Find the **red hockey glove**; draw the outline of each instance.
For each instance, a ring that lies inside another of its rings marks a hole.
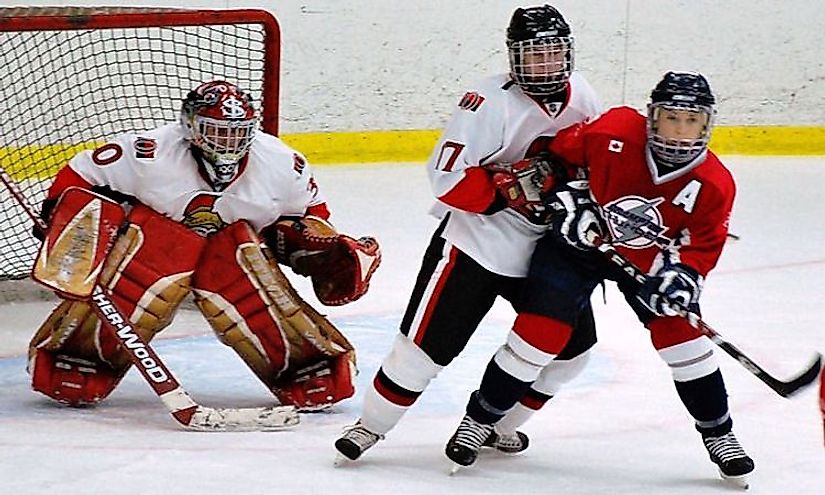
[[[493,182],[499,194],[504,200],[509,208],[514,210],[535,224],[548,224],[548,211],[543,200],[555,183],[557,174],[548,154],[544,153],[533,158],[522,160],[510,165],[491,164],[485,168],[493,172]]]
[[[362,237],[356,240],[346,235],[340,235],[338,246],[328,254],[323,269],[311,275],[314,291],[320,302],[328,306],[342,305],[357,300],[367,292],[372,275],[381,263],[381,253],[377,240],[371,237]]]

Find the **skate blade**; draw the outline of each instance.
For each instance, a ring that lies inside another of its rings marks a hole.
[[[341,453],[337,453],[335,458],[333,462],[333,467],[338,468],[343,467],[354,462],[355,461],[351,460],[342,454]]]
[[[456,463],[453,463],[448,473],[449,476],[453,476],[458,473],[461,469],[466,467]]]
[[[749,490],[749,477],[747,474],[739,476],[728,476],[720,471],[720,475],[724,481],[730,484],[735,487],[745,490]]]

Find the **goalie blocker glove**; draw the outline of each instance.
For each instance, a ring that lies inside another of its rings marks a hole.
[[[681,263],[671,263],[666,261],[664,266],[654,275],[648,277],[641,287],[637,298],[653,312],[661,316],[679,316],[687,311],[696,312],[703,281],[701,275],[694,269]]]
[[[590,250],[595,248],[594,239],[599,238],[604,238],[608,230],[599,205],[592,198],[587,180],[573,180],[559,187],[548,199],[548,205],[552,215],[550,220],[551,232],[567,244],[579,250]]]
[[[278,262],[291,267],[295,273],[311,278],[314,291],[319,301],[324,305],[333,306],[343,305],[358,299],[367,292],[371,277],[380,264],[381,258],[380,248],[376,239],[367,236],[355,239],[347,235],[338,233],[330,223],[320,217],[308,216],[300,218],[287,218],[264,230],[263,235],[267,244],[274,252]]]

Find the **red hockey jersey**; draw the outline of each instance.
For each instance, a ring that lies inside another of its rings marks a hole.
[[[559,132],[550,146],[551,151],[573,166],[588,168],[591,190],[594,198],[602,207],[614,243],[620,252],[641,268],[653,274],[661,265],[667,255],[672,262],[681,262],[695,269],[704,277],[716,264],[726,241],[729,217],[735,194],[735,184],[731,174],[710,150],[685,166],[674,170],[665,168],[658,169],[646,144],[646,117],[630,107],[619,107],[610,110],[590,123],[574,125]]]

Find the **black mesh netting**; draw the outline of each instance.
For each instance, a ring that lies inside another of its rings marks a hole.
[[[78,151],[94,146],[121,132],[147,130],[177,119],[182,98],[202,81],[219,78],[233,81],[251,93],[261,109],[264,68],[264,28],[259,24],[225,24],[187,27],[164,27],[18,32],[0,31],[0,44],[3,59],[0,76],[0,165],[12,176],[30,205],[37,210],[57,170]],[[27,277],[39,244],[31,235],[33,223],[5,188],[0,185],[0,280]],[[163,14],[146,12],[162,23]],[[0,17],[8,15],[9,9],[0,9]]]

